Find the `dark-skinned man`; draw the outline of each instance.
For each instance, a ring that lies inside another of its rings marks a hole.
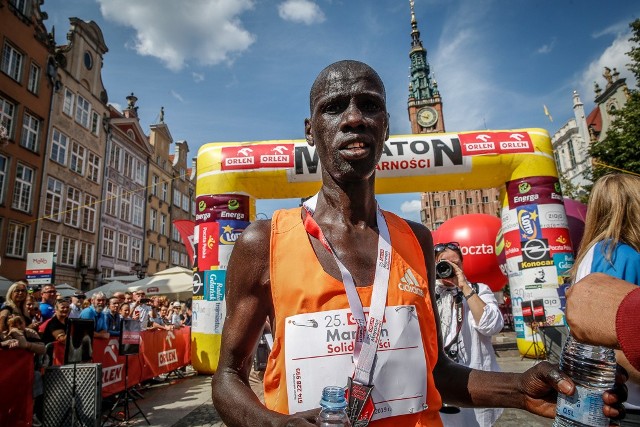
[[[375,170],[390,132],[384,86],[374,69],[358,61],[340,61],[325,68],[317,77],[310,91],[311,118],[304,120],[307,143],[316,148],[322,167],[322,189],[300,209],[276,211],[271,220],[253,222],[237,240],[227,271],[227,309],[219,365],[212,384],[213,403],[227,426],[313,426],[323,386],[350,384],[349,393],[354,406],[348,410],[360,420],[373,416],[371,426],[441,426],[438,412],[443,400],[458,406],[521,408],[550,418],[555,414],[556,390],[572,393],[575,385],[562,373],[545,361],[520,374],[477,371],[454,363],[443,354],[434,299],[434,257],[431,233],[424,227],[380,210],[375,199]],[[265,375],[265,407],[250,389],[248,378],[255,346],[268,316],[275,336]],[[605,393],[605,414],[618,415],[617,395]]]

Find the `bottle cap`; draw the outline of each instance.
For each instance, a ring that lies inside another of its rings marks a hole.
[[[322,408],[333,409],[341,409],[346,408],[347,404],[345,397],[345,389],[341,387],[335,386],[328,386],[323,389],[320,405]]]

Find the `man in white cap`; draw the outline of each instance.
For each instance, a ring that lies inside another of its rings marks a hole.
[[[82,310],[82,305],[85,301],[86,297],[85,293],[81,291],[75,291],[71,298],[70,310],[69,314],[69,318],[79,318]]]

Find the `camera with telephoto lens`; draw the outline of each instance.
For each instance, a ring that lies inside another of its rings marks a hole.
[[[436,273],[437,278],[441,279],[445,279],[453,277],[455,273],[454,269],[451,264],[446,261],[441,261],[437,262],[435,267]]]

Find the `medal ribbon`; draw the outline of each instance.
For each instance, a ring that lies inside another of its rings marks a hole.
[[[308,234],[318,239],[322,244],[333,256],[339,268],[352,314],[357,324],[357,329],[354,350],[354,361],[355,367],[354,380],[362,384],[370,385],[377,347],[380,339],[386,303],[391,261],[391,252],[390,235],[386,221],[379,206],[376,207],[376,216],[379,233],[375,276],[373,285],[372,298],[368,321],[365,316],[363,306],[356,289],[355,282],[351,274],[337,256],[332,246],[313,217],[318,198],[317,194],[303,203],[305,211],[304,226]]]

